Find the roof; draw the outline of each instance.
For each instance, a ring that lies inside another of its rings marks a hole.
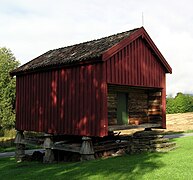
[[[140,36],[147,42],[165,68],[167,73],[173,73],[171,68],[163,56],[149,36],[143,27],[140,28],[138,28],[124,32],[120,33],[94,40],[57,49],[51,50],[30,61],[27,63],[14,70],[10,73],[12,76],[27,72],[32,72],[38,70],[53,68],[57,68],[61,66],[69,65],[72,66],[78,64],[82,64],[87,62],[89,63],[93,63],[106,60],[115,53],[129,43],[136,39]]]
[[[16,74],[31,70],[31,71],[48,67],[52,67],[57,65],[67,65],[74,64],[86,61],[90,59],[97,60],[95,59],[101,57],[104,52],[124,39],[128,37],[134,32],[138,30],[138,28],[131,30],[106,37],[78,44],[57,49],[51,50],[47,52],[32,60],[16,69],[11,72],[12,75],[16,75]]]

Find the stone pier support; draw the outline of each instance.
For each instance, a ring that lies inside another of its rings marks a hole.
[[[22,161],[25,156],[25,141],[23,131],[17,131],[16,136],[14,142],[16,146],[15,157],[18,162]]]
[[[53,143],[52,136],[49,134],[45,134],[45,138],[43,146],[45,150],[45,154],[43,158],[43,162],[46,163],[53,163],[55,159],[54,156],[53,150],[52,149]]]
[[[80,151],[81,157],[81,161],[92,160],[94,160],[95,159],[94,154],[94,150],[92,142],[92,139],[89,137],[82,137],[83,143],[82,141],[82,145]]]

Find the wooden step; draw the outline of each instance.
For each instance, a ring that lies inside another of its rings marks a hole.
[[[174,142],[165,142],[167,143],[154,144],[150,145],[151,147],[156,148],[168,148],[176,146],[176,143]]]
[[[140,131],[133,134],[132,139],[131,149],[131,153],[137,153],[150,151],[148,152],[166,152],[175,149],[176,145],[176,143],[174,142],[170,142],[168,138],[164,138],[163,132],[161,131],[150,131],[146,130],[144,131]]]
[[[155,149],[155,152],[167,152],[177,149],[175,148],[179,148],[176,146],[172,146],[174,147],[161,148]]]
[[[113,143],[101,145],[94,146],[94,151],[97,152],[103,151],[116,149],[123,148],[127,148],[129,144],[129,141],[122,141],[119,143]]]
[[[169,142],[169,139],[167,138],[158,138],[160,139],[156,139],[150,140],[151,145],[152,144],[157,144]]]

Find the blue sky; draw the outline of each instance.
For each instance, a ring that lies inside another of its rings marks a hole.
[[[142,11],[144,15],[144,26],[150,36],[173,69],[173,75],[167,75],[167,95],[178,93],[176,92],[193,93],[193,83],[192,79],[193,75],[193,55],[192,51],[193,47],[193,0],[187,0],[180,1],[172,0],[122,0],[59,0],[55,1],[51,0],[0,0],[0,47],[5,47],[10,48],[18,60],[23,64],[49,50],[62,47],[69,45],[102,37],[142,26]]]

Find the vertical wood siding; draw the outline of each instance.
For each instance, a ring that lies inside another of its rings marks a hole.
[[[165,72],[164,68],[159,61],[141,38],[138,38],[123,49],[118,52],[114,55],[108,60],[107,59],[106,63],[107,83],[123,85],[138,86],[164,88],[164,83],[163,83],[165,76]]]
[[[17,113],[16,128],[20,130],[36,131],[43,132],[61,134],[89,136],[103,136],[107,135],[108,123],[106,119],[107,109],[107,89],[105,79],[104,67],[101,63],[96,65],[90,65],[58,70],[51,70],[53,71],[35,73],[17,77],[17,87],[16,94],[17,92],[16,109]]]
[[[134,86],[137,87],[158,88],[162,89],[162,126],[165,127],[165,70],[163,66],[145,43],[142,38],[139,38],[134,41],[115,54],[109,59],[102,63],[93,64],[55,70],[42,72],[36,72],[19,76],[17,76],[16,101],[16,129],[20,130],[35,131],[50,133],[87,136],[106,136],[108,132],[107,93],[107,84]]]
[[[105,63],[106,67],[107,81],[108,84],[133,86],[138,87],[154,88],[158,88],[162,89],[161,107],[162,115],[161,113],[162,119],[162,127],[166,129],[166,90],[165,73],[166,71],[163,66],[159,61],[159,60],[152,51],[146,43],[142,38],[139,38],[134,41],[119,51],[111,57]]]

